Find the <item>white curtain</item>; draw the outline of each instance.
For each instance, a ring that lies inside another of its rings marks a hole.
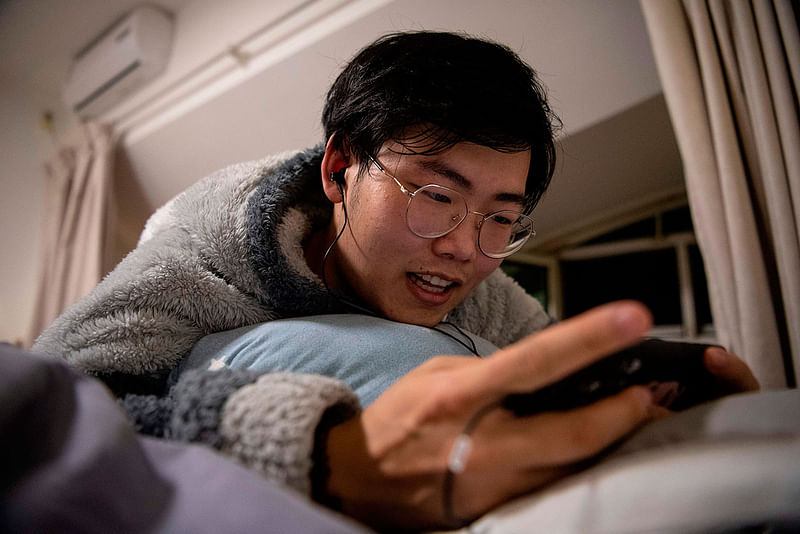
[[[110,203],[115,144],[117,139],[111,127],[95,123],[89,123],[82,126],[75,142],[61,148],[46,165],[45,211],[43,225],[37,299],[28,339],[28,345],[68,306],[89,292],[100,280],[105,273],[111,229]]]
[[[800,76],[800,44],[796,15],[790,0],[641,0],[642,6],[666,99],[682,157],[690,205],[699,245],[706,265],[714,321],[720,342],[745,359],[765,388],[796,384],[800,363],[800,130],[798,123],[798,80]]]

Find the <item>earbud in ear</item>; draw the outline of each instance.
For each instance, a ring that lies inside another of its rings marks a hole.
[[[345,176],[345,168],[338,171],[330,173],[330,181],[334,182],[342,186],[345,182],[344,174]]]

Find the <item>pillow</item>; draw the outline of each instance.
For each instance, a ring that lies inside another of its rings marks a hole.
[[[435,329],[395,322],[371,316],[354,314],[337,314],[277,320],[209,335],[199,340],[178,368],[178,373],[188,369],[218,369],[224,367],[262,371],[289,371],[324,375],[340,379],[351,387],[359,397],[363,407],[367,406],[398,379],[433,356],[448,355],[474,356],[468,348],[471,339],[480,356],[487,356],[498,350],[490,342],[445,323],[438,325]]]

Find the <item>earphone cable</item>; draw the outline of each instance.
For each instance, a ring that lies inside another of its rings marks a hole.
[[[339,298],[328,286],[325,267],[328,258],[333,248],[340,238],[344,231],[347,225],[348,217],[343,190],[341,184],[337,183],[338,188],[342,198],[342,203],[344,218],[343,224],[335,238],[328,247],[324,255],[321,267],[322,281],[326,291],[335,297]]]
[[[470,351],[474,355],[478,357],[483,357],[478,352],[475,342],[470,335],[465,332],[456,324],[448,321],[442,321],[440,324],[448,325],[455,329],[462,336],[469,341],[469,346],[464,342],[453,335],[440,329],[435,326],[430,328],[438,331],[450,337]]]

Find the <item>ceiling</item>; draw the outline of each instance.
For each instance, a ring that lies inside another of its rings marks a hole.
[[[0,65],[0,81],[21,86],[45,97],[58,93],[68,70],[72,57],[96,35],[141,2],[137,0],[0,0],[0,49],[4,55]],[[192,0],[156,0],[150,4],[159,5],[172,12],[177,12]]]
[[[318,120],[322,94],[337,70],[360,46],[383,33],[407,28],[450,29],[482,35],[507,43],[538,70],[565,125],[560,141],[560,162],[553,184],[534,214],[538,236],[532,247],[587,224],[608,213],[618,212],[682,187],[681,165],[637,0],[617,0],[613,2],[536,0],[500,0],[492,3],[475,0],[385,0],[363,17],[335,27],[317,26],[307,46],[243,81],[208,98],[204,105],[179,114],[147,135],[126,143],[122,165],[126,170],[118,185],[126,204],[121,207],[123,222],[135,234],[150,211],[205,174],[228,163],[259,157],[278,150],[308,146],[320,140]],[[0,0],[0,82],[13,84],[47,107],[60,99],[59,91],[73,54],[95,35],[140,2],[126,0]],[[176,14],[185,29],[192,15],[228,4],[246,10],[256,4],[251,0],[216,3],[212,0],[161,0],[153,2]],[[366,2],[356,0],[342,1],[343,9]]]

